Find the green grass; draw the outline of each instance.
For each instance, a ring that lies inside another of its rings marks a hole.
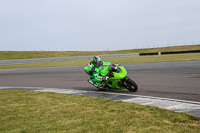
[[[124,63],[139,63],[156,62],[161,62],[178,61],[185,61],[196,60],[200,60],[200,53],[195,53],[191,54],[178,54],[164,55],[146,56],[141,56],[127,57],[109,58],[104,58],[103,61],[109,61],[121,64]],[[32,68],[47,67],[51,67],[68,66],[75,66],[86,65],[93,59],[89,59],[85,60],[77,60],[69,61],[51,62],[33,63],[24,64],[6,65],[0,65],[0,69],[6,69],[23,68]]]
[[[94,132],[103,133],[120,133],[125,132],[129,133],[136,132],[157,132],[161,133],[170,132],[177,132],[181,133],[186,132],[199,133],[200,129],[200,119],[189,114],[185,113],[175,113],[175,112],[150,106],[145,106],[133,103],[125,103],[123,102],[84,96],[76,96],[64,94],[49,93],[39,92],[23,91],[9,90],[0,90],[0,132],[32,133],[33,132],[66,132],[89,133],[87,132],[96,133]]]
[[[166,47],[158,48],[140,49],[123,50],[115,51],[58,51],[60,52],[56,51],[0,51],[0,60],[7,60],[20,59],[24,59],[41,58],[46,58],[61,57],[78,56],[96,55],[114,54],[134,53],[140,53],[157,52],[161,52],[178,51],[196,50],[200,50],[200,45],[187,45],[183,46]]]

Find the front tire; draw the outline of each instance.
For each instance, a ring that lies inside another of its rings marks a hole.
[[[138,90],[138,86],[137,85],[132,79],[128,78],[126,81],[127,89],[132,92],[136,92]]]

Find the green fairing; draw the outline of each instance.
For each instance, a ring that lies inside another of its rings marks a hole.
[[[126,69],[122,66],[117,66],[120,68],[120,72],[119,73],[115,72],[113,72],[114,76],[115,77],[111,77],[106,81],[106,85],[110,87],[110,88],[121,89],[126,89],[124,86],[120,87],[119,88],[118,84],[120,80],[125,78],[127,74],[127,73]]]

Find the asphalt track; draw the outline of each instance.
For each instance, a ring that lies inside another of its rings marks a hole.
[[[177,99],[193,101],[200,102],[200,61],[186,61],[182,62],[172,62],[150,63],[121,64],[125,66],[128,72],[128,76],[134,80],[138,85],[140,89],[136,92],[130,92],[127,90],[110,90],[106,92],[111,92],[123,94],[143,95],[148,96],[160,97]],[[98,90],[87,82],[88,77],[82,68],[85,66],[76,66],[72,67],[63,67],[41,68],[19,69],[8,69],[0,70],[0,87],[35,87],[58,88],[67,89],[82,90],[98,92]]]

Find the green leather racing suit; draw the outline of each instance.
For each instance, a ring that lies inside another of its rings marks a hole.
[[[103,62],[102,61],[102,65],[98,67],[94,66],[93,62],[91,61],[89,64],[89,69],[88,67],[90,79],[94,82],[96,83],[101,87],[104,83],[105,81],[103,76],[101,76],[100,71],[103,67],[104,66],[108,65],[112,65],[113,63],[109,61]]]

